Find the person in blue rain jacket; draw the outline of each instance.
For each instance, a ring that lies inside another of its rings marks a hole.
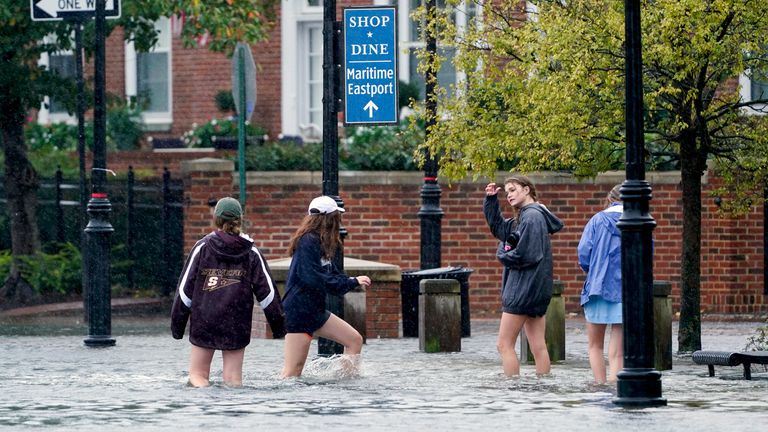
[[[600,384],[616,380],[616,376],[623,366],[622,291],[621,266],[621,233],[617,226],[623,207],[620,197],[620,185],[615,185],[606,197],[607,208],[593,215],[586,225],[577,248],[579,266],[587,274],[581,294],[581,304],[584,308],[587,330],[589,359],[595,382]],[[608,355],[609,371],[607,377],[604,356],[604,344],[605,334],[608,324],[611,328]]]

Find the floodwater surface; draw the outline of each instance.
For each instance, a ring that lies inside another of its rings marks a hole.
[[[708,377],[706,367],[692,364],[689,358],[675,357],[673,370],[663,372],[662,385],[667,407],[627,409],[614,405],[615,386],[594,385],[588,363],[583,323],[569,320],[567,331],[567,360],[553,365],[551,377],[537,378],[532,365],[522,365],[521,378],[504,378],[495,345],[497,322],[473,323],[473,337],[462,339],[462,352],[434,354],[420,353],[417,339],[369,339],[364,348],[360,373],[351,377],[345,374],[338,359],[318,358],[308,364],[303,378],[279,380],[283,343],[279,340],[254,339],[246,351],[243,388],[228,388],[221,383],[221,357],[217,354],[212,365],[212,387],[195,390],[186,383],[190,342],[171,339],[167,319],[113,320],[114,348],[88,348],[83,343],[87,327],[61,319],[53,318],[32,323],[2,324],[0,334],[0,430],[119,430],[142,431],[160,430],[347,431],[484,431],[501,430],[550,431],[739,431],[745,428],[762,430],[768,426],[768,373],[757,369],[751,382],[741,379],[741,368],[718,368],[716,378]],[[740,350],[759,323],[704,323],[703,343],[710,349]],[[309,356],[318,352],[314,341]]]

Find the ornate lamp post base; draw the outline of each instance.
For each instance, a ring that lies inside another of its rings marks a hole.
[[[618,397],[613,400],[613,403],[617,405],[630,408],[635,407],[639,408],[643,407],[664,406],[668,405],[666,399],[662,398],[661,375],[657,370],[641,368],[635,369],[625,369],[618,373],[617,390]]]

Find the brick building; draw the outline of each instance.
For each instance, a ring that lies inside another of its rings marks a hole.
[[[107,92],[120,96],[149,95],[152,105],[143,118],[148,137],[178,139],[195,124],[226,115],[217,111],[214,97],[220,91],[231,91],[231,60],[206,48],[184,49],[172,18],[157,21],[161,41],[152,53],[136,53],[118,28],[107,41]],[[273,139],[280,135],[298,136],[305,140],[319,140],[322,134],[322,0],[281,0],[277,20],[267,41],[251,47],[257,70],[257,101],[252,122],[266,128]],[[350,234],[346,243],[346,254],[358,258],[395,264],[406,270],[419,267],[419,173],[340,173],[340,195],[350,210],[344,219]],[[709,193],[717,179],[707,178],[702,193],[702,307],[706,313],[766,314],[764,279],[763,208],[755,208],[748,216],[738,219],[721,218]],[[480,209],[482,190],[478,183],[443,184],[442,265],[462,265],[476,270],[471,276],[473,315],[498,312],[498,266],[491,253],[496,247],[487,232]],[[320,173],[249,173],[247,210],[252,232],[271,259],[284,257],[287,242],[309,199],[320,190]],[[595,181],[579,183],[569,176],[551,175],[535,178],[543,201],[566,221],[566,229],[554,237],[556,277],[565,283],[566,306],[576,312],[582,276],[575,260],[575,249],[581,229],[591,215],[601,207],[602,197],[623,176],[611,173]],[[679,268],[681,244],[681,196],[678,173],[648,175],[654,192],[650,212],[656,220],[654,266],[655,279],[672,281],[675,310],[679,304]],[[185,241],[188,247],[210,227],[208,199],[235,193],[238,184],[231,171],[186,173],[188,206],[185,211]],[[337,19],[345,6],[398,5],[399,79],[420,82],[414,50],[421,46],[416,29],[409,16],[415,0],[337,0]],[[179,155],[136,155],[136,167],[141,161],[178,170]],[[741,77],[728,81],[727,88],[735,88],[737,81],[746,100],[765,86]],[[39,112],[39,122],[73,120],[54,105]],[[438,74],[442,86],[460,80],[449,64]],[[456,14],[456,20],[468,19],[479,13],[475,1],[467,1],[464,14]],[[42,58],[53,67],[70,62],[71,53]],[[124,156],[110,155],[109,167],[114,167]]]
[[[131,43],[125,43],[121,29],[116,29],[107,40],[106,53],[107,93],[121,97],[140,96],[149,101],[149,108],[142,114],[147,137],[178,139],[195,125],[230,115],[218,111],[215,101],[216,94],[221,91],[231,91],[231,60],[222,54],[209,51],[207,47],[185,48],[179,35],[179,22],[173,18],[156,21],[160,41],[151,53],[136,53]],[[323,2],[319,0],[292,0],[279,2],[277,19],[269,33],[269,40],[253,45],[251,49],[256,66],[257,100],[251,123],[266,128],[271,139],[283,135],[300,137],[305,141],[319,141],[322,136],[322,52]],[[341,19],[342,9],[350,6],[394,5],[398,7],[399,80],[423,82],[423,78],[416,72],[417,62],[414,50],[422,46],[415,25],[409,17],[416,2],[409,0],[337,0],[337,19]],[[70,51],[41,58],[42,63],[74,75],[74,56]],[[39,122],[76,121],[54,102],[50,107],[43,106],[38,116]],[[458,78],[449,65],[440,72],[441,84],[448,85]],[[468,14],[457,14],[457,19],[465,19],[475,13],[475,2],[468,1]]]

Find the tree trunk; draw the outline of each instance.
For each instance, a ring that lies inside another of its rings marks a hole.
[[[700,274],[701,236],[701,189],[702,163],[694,134],[686,134],[680,144],[683,217],[682,254],[681,261],[681,306],[678,337],[679,353],[688,353],[701,349]]]
[[[27,156],[27,151],[23,136],[24,112],[20,103],[14,104],[6,99],[0,109],[0,130],[5,158],[4,184],[11,235],[11,249],[13,260],[9,276],[0,290],[1,301],[25,300],[30,296],[29,285],[21,281],[18,257],[35,255],[40,249],[40,242],[36,216],[37,206],[37,193],[39,186],[38,176]]]

